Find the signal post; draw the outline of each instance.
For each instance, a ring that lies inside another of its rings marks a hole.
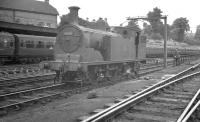
[[[164,44],[164,57],[163,62],[164,60],[164,65],[163,65],[165,69],[167,66],[167,16],[163,16],[159,18],[155,18],[158,19],[164,19],[165,31]],[[137,17],[135,18],[129,18],[126,20],[136,20],[140,19],[145,20],[150,20],[149,18],[145,17]],[[152,20],[154,19],[150,19]]]

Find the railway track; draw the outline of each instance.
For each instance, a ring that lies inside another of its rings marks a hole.
[[[11,69],[15,68],[28,67],[38,67],[38,64],[30,64],[26,65],[28,64],[22,65],[23,64],[20,64],[16,65],[6,65],[0,66],[1,69]]]
[[[39,75],[30,77],[26,77],[25,79],[25,77],[21,79],[8,81],[9,82],[4,81],[3,83],[0,84],[1,91],[0,89],[0,95],[4,94],[8,94],[11,93],[25,90],[30,89],[41,87],[54,84],[54,81],[53,80],[55,76],[55,74],[44,74],[46,75],[42,74],[44,75]]]
[[[5,87],[20,85],[23,84],[30,84],[39,81],[43,81],[47,79],[53,79],[54,76],[55,78],[55,73],[51,71],[47,70],[42,70],[40,69],[38,64],[32,64],[30,65],[18,65],[4,66],[0,66],[0,67],[4,69],[0,69],[0,87],[6,88]]]
[[[152,73],[163,69],[163,63],[161,62],[157,63],[155,63],[151,64],[153,63],[143,65],[141,66],[138,74],[139,77],[144,75]],[[167,64],[168,62],[168,66],[173,66],[173,61],[168,61]]]
[[[79,83],[71,83],[67,84],[63,83],[56,84],[43,87],[42,87],[31,89],[15,92],[7,94],[4,94],[0,95],[0,116],[1,116],[8,114],[11,110],[11,112],[14,110],[19,110],[23,108],[25,106],[32,105],[35,103],[44,103],[52,101],[55,98],[65,98],[81,92],[87,91],[101,87],[105,87],[106,86],[116,84],[112,82],[104,82],[106,83],[102,83],[97,86],[94,86],[90,84],[89,85],[87,84],[83,85]]]
[[[200,121],[200,94],[199,96],[200,92],[200,88],[196,93],[195,95],[187,106],[184,110],[181,115],[178,119],[177,122],[188,122],[186,121],[192,122],[196,122]]]
[[[176,121],[184,110],[184,109],[197,91],[199,89],[200,85],[197,81],[199,79],[196,79],[189,82],[188,81],[184,83],[177,84],[174,86],[168,86],[174,83],[167,84],[164,86],[159,87],[154,90],[147,93],[145,93],[149,95],[144,95],[139,97],[137,101],[136,99],[132,104],[134,106],[125,112],[128,112],[124,114],[116,117],[111,121],[122,121],[122,122],[127,120],[140,121],[159,121],[157,122],[169,121],[173,122]],[[179,80],[178,80],[175,82],[184,82]],[[169,88],[164,88],[164,87],[168,87]]]
[[[63,83],[59,83],[61,84],[54,84],[56,85],[49,84],[45,86],[40,86],[36,88],[35,87],[31,87],[27,89],[23,89],[19,91],[9,92],[2,94],[0,94],[0,113],[6,114],[11,110],[17,110],[30,103],[32,104],[33,103],[44,100],[51,101],[51,99],[56,97],[59,96],[68,96],[71,94],[73,94],[82,91],[90,89],[90,90],[96,88],[93,86],[80,86],[81,84],[75,85],[77,86],[71,87],[74,85],[67,85]],[[20,78],[15,81],[11,80],[12,82],[9,83],[5,81],[0,84],[2,87],[9,86],[23,84],[32,84],[36,82],[39,82],[47,80],[52,80],[55,75],[55,73],[50,73],[45,76],[43,75],[28,77]],[[156,63],[154,67],[155,68],[162,67],[162,63],[160,66],[156,66]],[[145,67],[148,69],[150,69],[154,68],[150,64],[151,68],[148,68],[148,66]],[[145,68],[142,69],[145,70]]]
[[[191,109],[187,111],[187,115],[186,113],[182,120],[182,122],[199,122],[200,120],[200,100],[196,102],[197,103],[192,106],[194,107],[189,108]]]
[[[47,99],[50,101],[52,101],[50,99],[55,97],[58,96],[75,93],[83,90],[84,89],[93,89],[96,87],[92,86],[82,86],[81,88],[79,83],[78,87],[73,87],[73,85],[68,85],[63,83],[57,84],[54,85],[50,84],[46,86],[40,86],[36,88],[32,87],[34,86],[33,83],[37,82],[41,82],[45,80],[51,80],[54,78],[55,74],[56,73],[50,73],[50,74],[34,76],[21,78],[16,80],[16,82],[12,79],[8,80],[4,80],[0,85],[1,86],[5,88],[5,86],[11,86],[16,85],[14,86],[19,87],[19,84],[27,86],[26,85],[28,84],[33,86],[28,88],[26,88],[19,91],[8,92],[0,94],[0,100],[1,98],[0,105],[0,114],[2,110],[4,114],[8,113],[9,110],[14,110],[19,109],[23,106],[30,103],[34,103],[34,102]],[[100,86],[103,84],[99,85]]]
[[[8,71],[17,70],[22,68],[26,69],[33,68],[37,68],[40,66],[37,64],[31,64],[27,65],[10,65],[0,66],[0,71]]]
[[[39,100],[43,100],[42,102],[46,101],[44,100],[51,101],[51,98],[55,98],[55,97],[64,95],[66,98],[66,96],[74,93],[74,92],[78,92],[81,90],[83,90],[84,89],[76,86],[71,85],[67,85],[63,83],[60,84],[50,85],[48,86],[32,89],[22,91],[6,94],[0,95],[0,100],[1,98],[0,105],[0,113],[6,114],[11,110],[18,110],[25,106],[29,104],[33,104],[33,103],[41,101]]]
[[[198,65],[193,66],[186,70],[156,84],[134,94],[128,95],[123,98],[119,98],[113,103],[106,104],[106,108],[94,110],[91,114],[78,118],[79,121],[88,122],[102,122],[106,121],[113,122],[127,122],[131,121],[140,122],[144,122],[148,121],[149,122],[154,121],[158,122],[161,121],[161,122],[169,120],[174,121],[178,120],[181,116],[185,117],[185,114],[189,113],[188,110],[192,110],[190,108],[194,106],[191,104],[190,100],[193,101],[197,99],[199,100],[199,92],[200,85],[199,78],[200,74],[199,70],[200,64],[196,64]]]
[[[24,75],[32,73],[36,73],[41,72],[41,71],[38,64],[33,64],[29,65],[18,65],[4,66],[0,66],[0,80],[9,79],[11,78],[9,77],[14,77],[20,75]]]
[[[158,71],[163,69],[163,64],[159,64],[155,65],[146,65],[145,67],[141,67],[138,74],[139,77],[144,75]]]
[[[8,91],[9,93],[10,89],[12,91],[14,85],[14,88],[19,87],[26,87],[23,90],[27,89],[26,86],[28,85],[31,89],[32,86],[32,88],[36,86],[40,86],[41,83],[44,82],[51,80],[51,83],[53,83],[53,80],[55,76],[55,73],[53,72],[48,72],[46,73],[42,72],[39,72],[35,73],[30,73],[22,75],[17,75],[12,77],[6,78],[0,78],[0,86],[2,89],[0,91],[0,95],[2,91]],[[162,64],[153,64],[153,67],[151,63],[151,65],[147,65],[141,69],[141,71],[139,75],[140,76],[153,72],[157,71],[162,69]]]
[[[0,80],[0,87],[6,87],[15,85],[24,84],[36,82],[38,82],[49,79],[53,79],[55,77],[55,73],[53,72],[49,72],[51,73],[44,73],[32,74],[20,76],[11,77],[8,79]]]

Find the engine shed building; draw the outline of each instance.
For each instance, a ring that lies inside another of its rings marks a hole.
[[[57,21],[57,17],[59,14],[57,10],[51,4],[50,6],[49,0],[42,1],[30,0],[0,0],[0,31],[6,31],[11,33],[36,35],[51,36],[56,36]]]

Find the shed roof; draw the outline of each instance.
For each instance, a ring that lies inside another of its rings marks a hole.
[[[48,3],[43,1],[29,0],[0,0],[0,9],[18,10],[32,12],[46,14],[54,15],[58,15],[58,11],[53,6]]]

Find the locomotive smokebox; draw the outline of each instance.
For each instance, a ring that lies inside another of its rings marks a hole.
[[[70,12],[69,15],[70,22],[74,24],[78,24],[78,11],[80,8],[76,6],[73,6],[69,7]]]

